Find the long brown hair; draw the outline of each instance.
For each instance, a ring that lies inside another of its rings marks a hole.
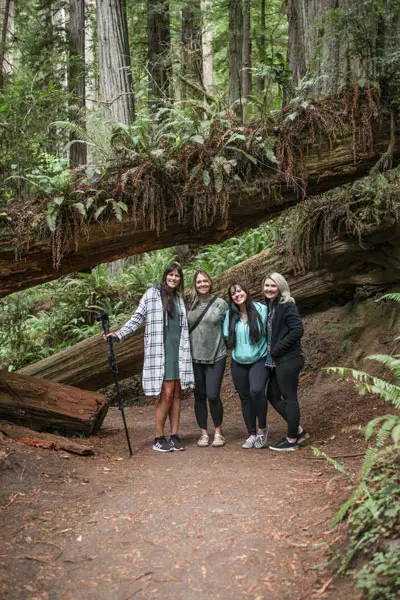
[[[160,289],[163,308],[168,314],[169,316],[174,317],[175,313],[175,304],[174,300],[177,293],[183,291],[184,285],[183,272],[180,264],[176,262],[168,264],[165,268],[162,278]],[[176,269],[180,277],[180,281],[177,287],[173,290],[167,285],[166,280],[167,275]]]
[[[249,332],[251,342],[256,343],[260,340],[264,333],[265,328],[261,318],[256,308],[249,292],[244,286],[238,283],[234,283],[229,286],[228,291],[228,295],[230,300],[229,313],[228,340],[227,344],[230,349],[234,348],[236,341],[236,325],[240,318],[240,312],[236,304],[232,298],[232,290],[238,287],[245,292],[247,296],[245,304],[248,316]]]
[[[198,275],[202,275],[208,279],[210,283],[210,295],[212,291],[212,279],[208,272],[202,269],[198,269],[195,273],[192,281],[192,285],[190,289],[189,296],[189,302],[190,310],[193,310],[197,305],[199,301],[199,296],[196,287],[196,282]]]

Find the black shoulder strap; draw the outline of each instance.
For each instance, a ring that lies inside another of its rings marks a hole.
[[[216,299],[214,295],[209,301],[204,309],[195,322],[189,329],[189,334],[193,332],[193,331],[199,324],[202,320],[209,309]]]

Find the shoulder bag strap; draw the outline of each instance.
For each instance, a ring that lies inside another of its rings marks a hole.
[[[189,329],[189,334],[193,332],[193,331],[200,323],[209,309],[216,299],[214,295],[209,301],[204,309],[195,322]]]

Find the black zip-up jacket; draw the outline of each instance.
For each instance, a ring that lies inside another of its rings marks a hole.
[[[295,303],[291,302],[281,303],[275,302],[269,305],[269,310],[274,309],[274,314],[272,322],[271,349],[271,355],[275,362],[281,362],[281,360],[298,356],[303,356],[300,340],[304,331],[302,321]]]

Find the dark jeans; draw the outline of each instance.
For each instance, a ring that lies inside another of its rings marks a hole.
[[[297,395],[299,374],[304,365],[304,358],[301,356],[295,356],[285,361],[284,360],[274,368],[267,368],[269,376],[267,391],[267,398],[278,413],[284,418],[288,425],[288,431],[287,436],[290,438],[296,438],[298,433],[298,428],[300,420],[300,413]]]
[[[220,427],[223,419],[223,406],[220,397],[220,390],[226,362],[225,357],[213,364],[209,364],[193,363],[193,367],[195,382],[194,396],[195,400],[194,406],[197,423],[201,429],[207,429],[208,414],[207,403],[207,398],[209,404],[211,416],[215,427]]]
[[[267,407],[266,394],[267,370],[265,366],[265,357],[252,364],[242,364],[232,360],[231,367],[233,381],[240,398],[241,403],[243,418],[248,431],[249,435],[257,433],[257,419],[259,429],[266,429],[266,417]]]

